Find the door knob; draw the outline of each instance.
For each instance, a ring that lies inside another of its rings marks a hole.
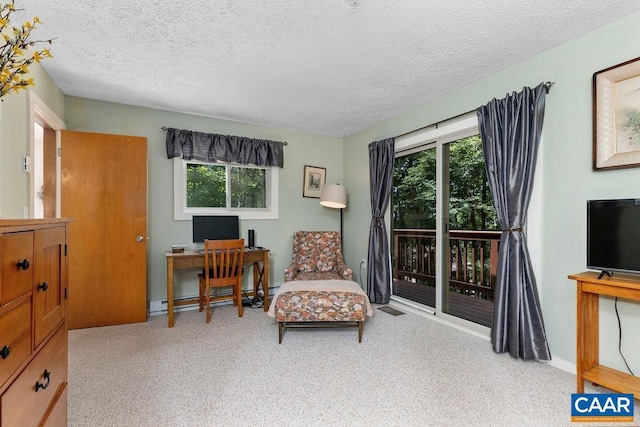
[[[144,241],[144,237],[142,235],[138,235],[136,238],[136,241],[139,242],[140,242]]]

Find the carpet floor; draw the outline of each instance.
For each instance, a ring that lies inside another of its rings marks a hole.
[[[412,313],[394,317],[377,309],[364,327],[363,340],[359,345],[356,328],[286,329],[282,344],[278,344],[277,323],[260,309],[245,309],[243,318],[238,318],[236,309],[229,305],[214,308],[211,323],[206,325],[204,313],[189,311],[177,313],[175,327],[169,330],[166,316],[153,316],[145,323],[69,331],[69,426],[437,426],[570,426],[570,395],[575,391],[575,376],[543,363],[522,361],[494,353],[488,341]],[[607,392],[588,385],[586,392]],[[640,420],[636,399],[636,422]]]

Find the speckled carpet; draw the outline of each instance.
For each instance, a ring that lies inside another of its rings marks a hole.
[[[69,331],[69,426],[443,426],[570,426],[570,394],[575,391],[575,376],[543,363],[522,361],[494,353],[488,341],[412,313],[392,317],[378,310],[366,323],[361,345],[355,328],[299,329],[286,330],[282,344],[278,344],[277,324],[260,309],[245,309],[243,319],[231,305],[213,308],[212,322],[206,325],[204,313],[193,311],[177,313],[175,327],[168,330],[166,316],[153,316],[147,323]],[[640,419],[636,400],[636,423]]]

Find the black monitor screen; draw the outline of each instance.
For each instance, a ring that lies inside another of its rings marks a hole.
[[[621,199],[619,200],[593,200],[587,202],[587,268],[603,270],[616,270],[634,272],[640,272],[640,199]]]
[[[217,240],[238,239],[240,235],[239,230],[239,216],[198,216],[194,215],[192,218],[193,232],[193,243],[202,243],[205,239],[212,240]]]

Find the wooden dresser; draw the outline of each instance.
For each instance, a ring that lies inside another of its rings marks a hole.
[[[67,370],[68,344],[66,318],[66,299],[68,275],[68,259],[67,255],[68,219],[22,220],[0,220],[0,427],[27,426],[67,426]]]

